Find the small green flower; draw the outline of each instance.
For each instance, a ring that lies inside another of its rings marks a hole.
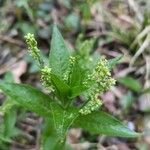
[[[87,93],[88,102],[86,104],[80,111],[81,114],[85,115],[91,113],[93,111],[98,109],[102,104],[103,103],[99,100],[98,95],[101,94],[106,91],[110,89],[110,87],[114,85],[115,83],[115,81],[112,77],[111,79],[111,74],[108,67],[107,66],[107,60],[103,58],[101,58],[101,59],[97,64],[97,65],[94,70],[92,74],[88,75],[87,80],[83,82],[83,84],[84,86],[89,88],[88,92]],[[87,83],[92,83],[92,87],[91,84],[87,85],[89,84]]]
[[[51,68],[50,68],[46,66],[45,67],[41,69],[41,80],[43,84],[43,86],[44,86],[48,89],[50,90],[48,91],[54,92],[54,89],[51,82]]]
[[[89,114],[94,111],[97,110],[98,110],[98,109],[102,104],[101,100],[99,99],[97,94],[95,95],[91,95],[90,99],[89,100],[83,108],[82,109],[81,108],[79,112],[83,115],[85,115]]]
[[[108,67],[107,68],[107,63],[108,63],[106,59],[102,58],[101,59],[98,63],[96,67],[91,76],[89,76],[89,80],[93,80],[94,83],[94,81],[96,82],[95,86],[96,84],[95,88],[96,88],[95,90],[100,93],[104,92],[109,89],[109,88],[115,84],[115,81],[112,77],[111,79],[111,74]]]
[[[64,76],[63,79],[64,81],[68,82],[69,76],[71,76],[72,70],[72,69],[74,66],[76,62],[76,57],[72,56],[70,56],[69,61],[69,67],[67,71],[65,72],[63,76]]]
[[[72,56],[70,56],[69,61],[72,66],[75,62],[76,58]]]
[[[37,41],[35,39],[34,34],[28,33],[25,37],[26,42],[28,47],[29,52],[32,57],[39,62],[39,65],[43,65],[41,64],[43,63],[40,57],[40,51],[37,46]]]

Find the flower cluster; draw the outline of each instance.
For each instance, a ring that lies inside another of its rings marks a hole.
[[[111,74],[107,66],[108,63],[106,59],[102,58],[101,59],[98,63],[91,77],[91,81],[92,80],[96,81],[97,84],[96,91],[100,93],[104,92],[110,88],[111,86],[115,84],[115,81],[112,77],[111,79]]]
[[[111,74],[108,67],[107,66],[108,63],[106,59],[102,58],[101,58],[94,70],[93,73],[88,75],[87,79],[83,82],[84,86],[87,86],[89,89],[91,86],[91,84],[88,85],[88,83],[92,83],[93,84],[92,88],[92,92],[93,90],[97,93],[102,93],[108,90],[111,86],[115,84],[115,81],[112,77],[111,79]]]
[[[70,65],[74,65],[75,61],[76,58],[72,56],[71,55],[69,59]]]
[[[73,68],[76,62],[76,57],[70,56],[69,61],[69,67],[67,71],[65,72],[63,76],[64,76],[63,80],[66,81],[68,81],[69,77],[70,77],[72,72],[72,68]]]
[[[41,69],[41,80],[43,84],[43,86],[45,86],[48,90],[53,92],[54,90],[54,89],[51,82],[51,68],[50,68],[46,66],[45,67]]]
[[[39,65],[43,64],[42,63],[41,59],[40,58],[40,51],[37,46],[37,41],[35,39],[34,34],[28,33],[25,37],[26,42],[29,50],[30,55],[36,60],[38,61]]]
[[[89,100],[83,108],[82,109],[81,108],[79,112],[81,113],[79,114],[86,115],[90,113],[93,111],[97,110],[102,104],[101,100],[98,98],[98,95],[93,95],[95,94],[91,95]]]
[[[88,82],[93,83],[93,86],[90,85],[89,87],[88,96],[89,101],[88,102],[80,111],[80,113],[85,115],[91,113],[93,111],[98,109],[102,104],[98,97],[99,95],[100,94],[104,92],[110,88],[111,86],[115,84],[115,80],[112,78],[109,70],[107,66],[107,60],[103,58],[101,58],[101,59],[98,63],[92,74],[88,76],[88,78],[84,83],[83,82],[84,86],[88,86]]]

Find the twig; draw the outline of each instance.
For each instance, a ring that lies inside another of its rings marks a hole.
[[[150,87],[150,66],[149,68],[150,60],[150,56],[144,56],[145,58],[146,64],[145,68],[146,67],[145,80],[144,88],[145,87],[146,88]]]
[[[127,0],[127,1],[129,5],[131,9],[132,7],[132,9],[135,13],[139,21],[142,22],[143,21],[143,17],[139,10],[139,8],[137,4],[136,4],[134,0]]]
[[[148,26],[147,26],[142,30],[143,31],[139,33],[134,41],[131,45],[130,48],[133,48],[135,45],[137,43],[145,36],[149,33],[150,33],[150,25]],[[140,43],[139,42],[139,44],[140,44]]]
[[[133,57],[130,62],[130,66],[132,66],[141,53],[143,53],[146,48],[147,48],[150,43],[150,35],[147,35],[147,36],[145,40],[141,46],[137,51]]]
[[[0,40],[3,41],[13,44],[17,45],[22,47],[26,45],[22,42],[22,41],[10,38],[11,37],[6,36],[2,35],[4,36],[0,35]]]

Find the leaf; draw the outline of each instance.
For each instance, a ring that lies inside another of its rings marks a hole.
[[[62,80],[57,76],[55,74],[51,74],[51,79],[52,83],[54,86],[56,90],[58,98],[60,99],[58,100],[62,100],[65,104],[67,101],[66,102],[67,99],[67,95],[69,94],[70,90],[70,86],[69,86]]]
[[[43,140],[42,146],[43,150],[58,150],[67,149],[62,147],[66,146],[65,145],[66,135],[69,128],[72,124],[74,119],[76,118],[78,111],[78,109],[71,108],[66,110],[53,108],[53,120],[50,118],[46,118],[45,121],[43,133],[42,138],[42,142]],[[51,125],[51,127],[48,126]]]
[[[139,136],[140,134],[133,131],[129,129],[122,123],[112,116],[104,112],[100,111],[101,112],[94,112],[88,115],[80,116],[77,118],[74,124],[92,133],[99,134],[104,134],[110,136],[127,137],[133,138]]]
[[[60,140],[61,137],[56,134],[53,124],[53,120],[52,122],[51,118],[46,118],[44,122],[43,131],[43,133],[41,139],[42,140],[41,149],[46,150],[52,150],[59,149],[57,150],[61,149],[64,143],[61,143]],[[51,124],[51,128],[50,126]]]
[[[86,88],[81,86],[78,86],[74,87],[71,89],[70,96],[71,99],[76,97],[80,95],[80,94],[86,90],[88,89]]]
[[[119,78],[117,79],[118,81],[119,82],[125,86],[129,88],[135,92],[141,92],[142,88],[141,84],[138,82],[139,81],[129,76],[127,76],[125,77]]]
[[[13,137],[19,136],[18,135],[22,132],[17,128],[15,126],[17,117],[16,110],[14,109],[10,109],[12,110],[8,110],[5,114],[4,113],[3,120],[0,125],[0,142],[7,143],[11,143],[12,140],[10,139]]]
[[[64,93],[68,92],[70,88],[66,83],[54,74],[51,74],[51,79],[53,83],[53,84],[56,88],[56,90],[57,88],[59,92]]]
[[[34,88],[28,85],[21,84],[9,83],[1,81],[0,82],[0,89],[6,94],[13,100],[17,102],[22,106],[40,115],[47,116],[49,116],[51,112],[50,110],[50,106],[52,101],[49,97],[37,89]]]
[[[51,44],[51,48],[49,58],[49,62],[51,69],[52,67],[52,72],[55,72],[53,73],[60,77],[63,77],[63,74],[67,71],[69,62],[69,55],[70,57],[68,50],[67,46],[66,46],[63,38],[56,25],[54,25],[53,28],[53,30]]]
[[[9,112],[11,108],[17,105],[18,105],[16,101],[11,100],[11,99],[9,96],[0,107],[0,112],[4,114],[8,112],[8,110]],[[7,82],[8,82],[11,83],[9,82],[13,83],[14,81],[12,72],[7,72],[4,77],[4,81]]]
[[[9,138],[14,136],[18,134],[19,133],[19,129],[16,128],[15,125],[17,119],[16,116],[17,118],[16,110],[10,109],[12,110],[7,111],[4,116],[4,136],[5,138]]]
[[[60,141],[60,137],[58,137],[58,136],[54,134],[50,134],[49,136],[44,138],[41,149],[44,150],[61,150],[65,149],[64,146],[65,148],[65,144],[64,143]]]
[[[69,78],[69,85],[72,87],[77,86],[81,86],[82,82],[82,78],[83,74],[81,69],[80,66],[76,60],[75,63],[73,67],[71,68],[71,72]]]
[[[79,95],[86,90],[87,90],[88,86],[86,88],[83,84],[85,80],[86,81],[88,73],[88,71],[84,68],[86,67],[82,68],[81,69],[81,64],[76,61],[71,71],[71,73],[69,79],[69,84],[71,88],[70,95],[69,94],[70,98],[73,98]],[[83,63],[82,64],[83,66]]]
[[[6,99],[2,105],[1,107],[0,105],[0,112],[4,114],[8,111],[13,107],[19,104],[16,103],[18,102],[11,100],[13,99],[7,98],[9,99]]]
[[[120,55],[114,58],[109,60],[108,61],[108,68],[111,70],[118,62],[118,61],[122,59],[123,55]]]

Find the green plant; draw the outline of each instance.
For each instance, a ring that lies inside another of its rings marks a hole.
[[[77,53],[70,54],[68,49],[56,25],[54,25],[53,30],[51,44],[51,48],[49,58],[49,63],[45,64],[40,55],[40,51],[37,46],[37,43],[33,35],[29,33],[25,37],[28,47],[29,51],[32,56],[37,62],[41,72],[41,80],[44,86],[47,88],[48,92],[47,95],[39,90],[28,85],[21,84],[9,83],[4,81],[0,81],[0,87],[12,100],[16,102],[23,107],[44,117],[43,130],[41,140],[41,149],[46,150],[53,150],[65,149],[65,144],[67,131],[71,126],[80,127],[84,129],[93,133],[100,134],[105,134],[109,136],[134,137],[140,136],[139,134],[129,129],[122,123],[116,119],[112,116],[104,112],[97,110],[102,106],[102,101],[98,97],[99,95],[108,90],[111,86],[115,84],[115,80],[111,77],[110,70],[113,65],[117,62],[120,57],[107,61],[105,58],[101,57],[99,59],[95,59],[95,54],[89,55],[90,53],[87,48],[92,46],[93,41],[83,41],[85,42],[78,41],[77,46],[79,50]],[[77,106],[76,102],[79,95],[82,95],[83,102]],[[85,53],[81,53],[82,49]]]
[[[0,113],[2,116],[2,120],[0,122],[0,146],[1,150],[4,150],[9,149],[10,144],[13,143],[12,138],[13,138],[21,134],[21,132],[15,125],[17,121],[17,111],[16,106],[17,108],[17,103],[14,101],[9,97],[4,101],[2,106],[0,106]],[[13,77],[11,73],[9,72],[5,74],[4,81],[7,82],[13,82]]]

